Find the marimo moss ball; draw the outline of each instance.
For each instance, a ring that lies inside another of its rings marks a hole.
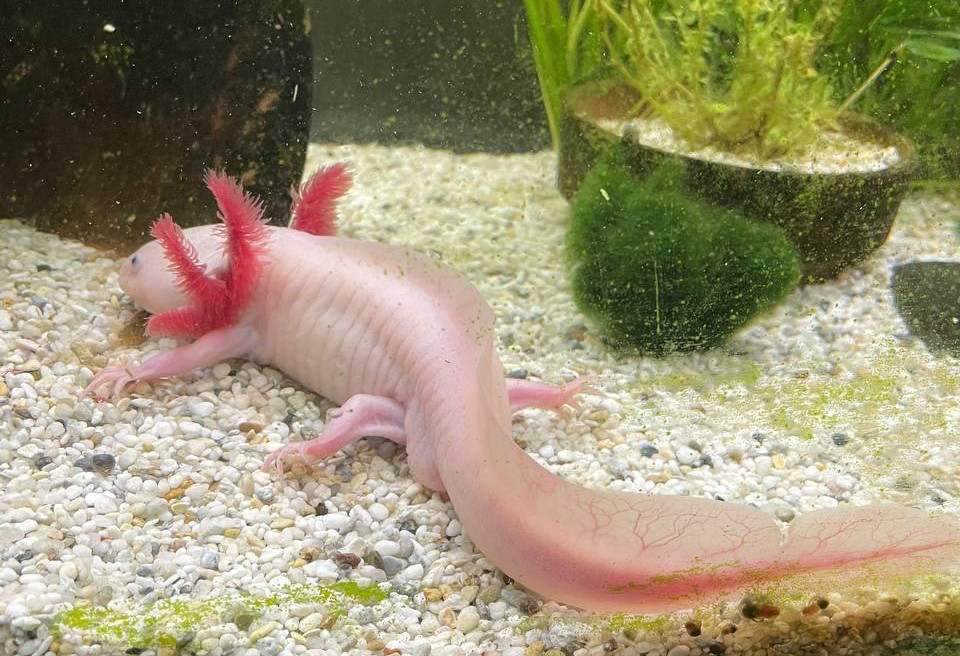
[[[616,347],[654,354],[706,349],[717,346],[756,315],[774,306],[796,285],[800,275],[799,255],[778,227],[748,219],[736,212],[702,204],[685,194],[685,169],[678,163],[665,163],[640,185],[623,164],[623,154],[614,150],[590,172],[574,199],[567,247],[573,269],[573,295],[580,310],[598,324],[607,340]]]

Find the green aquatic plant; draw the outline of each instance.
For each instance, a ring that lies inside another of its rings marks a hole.
[[[818,68],[831,79],[836,88],[851,89],[876,69],[876,63],[889,62],[880,78],[868,87],[852,107],[896,129],[914,142],[920,154],[920,177],[928,179],[960,179],[960,3],[955,0],[860,0],[846,3],[818,60]]]
[[[531,44],[552,139],[555,146],[558,144],[563,103],[562,93],[572,85],[587,79],[603,66],[603,45],[597,29],[597,15],[593,0],[570,0],[566,9],[562,0],[524,0]]]
[[[746,152],[765,158],[797,152],[814,141],[821,132],[838,126],[838,108],[829,80],[815,69],[815,58],[845,0],[798,3],[779,0],[698,0],[688,3],[665,3],[654,0],[596,0],[602,31],[608,54],[622,77],[641,94],[649,113],[664,120],[678,135],[695,148],[710,146],[729,152]]]
[[[626,167],[622,150],[614,149],[589,173],[574,200],[567,247],[573,271],[573,295],[579,309],[598,323],[608,341],[614,346],[656,354],[716,347],[755,316],[777,304],[796,284],[801,273],[798,255],[779,227],[751,220],[736,212],[700,203],[686,194],[686,176],[684,166],[670,161],[653,172],[643,184],[638,184]]]
[[[578,83],[604,75],[625,80],[640,93],[643,101],[634,110],[662,119],[690,144],[769,157],[803,150],[825,129],[838,127],[838,117],[849,108],[861,111],[902,132],[920,145],[923,176],[960,178],[960,130],[949,130],[950,125],[960,125],[960,4],[954,0],[794,0],[786,3],[779,0],[579,0],[525,0],[530,36],[554,144],[558,148],[564,91]]]

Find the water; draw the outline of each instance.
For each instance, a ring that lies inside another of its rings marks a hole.
[[[286,223],[286,187],[325,165],[348,162],[353,183],[337,205],[337,235],[413,249],[457,270],[487,300],[495,316],[495,348],[506,376],[558,385],[596,375],[575,411],[519,410],[511,436],[540,466],[571,482],[594,490],[744,503],[784,534],[817,511],[890,503],[919,510],[902,543],[919,545],[922,516],[957,517],[958,360],[922,327],[938,312],[948,341],[955,298],[948,278],[894,293],[897,267],[916,261],[958,261],[955,135],[947,108],[937,103],[957,65],[948,58],[907,60],[936,84],[884,113],[885,92],[920,82],[895,75],[857,105],[917,144],[916,181],[897,205],[890,234],[833,271],[822,240],[807,244],[784,291],[715,346],[667,352],[653,334],[675,330],[678,267],[701,256],[678,246],[656,250],[654,276],[639,279],[619,308],[655,300],[656,315],[626,350],[616,348],[617,329],[589,306],[565,251],[571,227],[584,220],[568,201],[587,172],[570,163],[570,136],[553,152],[546,119],[518,94],[536,98],[537,82],[521,8],[453,8],[437,15],[436,48],[418,45],[388,67],[392,79],[369,94],[323,76],[352,68],[362,82],[375,79],[402,44],[399,32],[423,30],[427,2],[393,25],[370,22],[371,42],[352,17],[312,8],[314,71],[275,66],[278,116],[291,138],[254,164],[236,153],[271,138],[262,128],[245,143],[242,121],[223,126],[242,146],[205,141],[179,165],[162,156],[142,166],[172,171],[151,185],[102,182],[113,165],[66,167],[84,184],[72,190],[58,182],[40,203],[28,173],[17,174],[0,225],[0,633],[4,653],[175,653],[180,648],[202,653],[630,654],[818,653],[911,654],[952,653],[958,632],[957,575],[943,564],[901,557],[893,574],[877,560],[863,578],[856,562],[819,576],[764,580],[719,600],[702,589],[676,604],[660,597],[623,613],[585,612],[556,601],[570,592],[558,581],[621,552],[614,528],[581,526],[584,517],[617,517],[601,509],[585,515],[573,502],[546,519],[550,486],[510,496],[513,471],[497,471],[485,498],[505,491],[514,504],[474,522],[454,481],[448,495],[433,491],[398,443],[377,436],[356,440],[312,465],[290,463],[285,476],[259,470],[269,453],[287,444],[316,439],[335,421],[337,404],[273,368],[240,356],[207,363],[191,375],[131,385],[124,396],[98,401],[82,394],[93,375],[119,360],[133,364],[179,343],[143,334],[146,317],[118,285],[119,258],[137,247],[154,217],[169,209],[184,226],[210,223],[215,212],[201,180],[203,163],[223,166],[264,199],[275,225]],[[700,572],[730,537],[731,524],[694,514],[671,522],[667,549],[652,571],[685,579],[664,564],[672,556]],[[542,580],[532,560],[497,570],[499,537],[514,532],[517,551],[540,533],[554,536],[541,561],[564,552],[553,580]],[[106,44],[141,43],[139,18],[106,10],[84,18]],[[730,299],[719,291],[736,275],[723,268],[694,286],[693,309]],[[444,100],[433,92],[460,69],[496,108],[472,106],[461,86]],[[876,533],[835,549],[879,549],[904,525],[877,524]],[[771,195],[773,215],[787,231],[804,206]],[[295,7],[282,5],[282,31],[307,39]],[[760,546],[727,557],[734,570],[764,553]],[[175,153],[177,139],[158,122],[154,138]],[[593,200],[622,201],[614,185],[603,183]],[[492,456],[475,461],[478,479],[501,459]],[[921,552],[951,562],[954,544]],[[139,141],[114,158],[146,159]],[[772,271],[761,266],[747,281],[753,291]],[[855,229],[872,210],[859,204],[850,216]],[[686,182],[696,203],[702,171]],[[709,335],[715,313],[695,314]],[[462,58],[434,58],[463,43]],[[637,254],[624,276],[650,264]],[[272,55],[304,47],[269,43]],[[244,7],[223,21],[252,21]],[[518,50],[494,59],[490,44]],[[635,221],[657,221],[639,204]],[[306,106],[315,107],[307,142]],[[621,570],[644,561],[641,550]],[[56,156],[36,156],[48,168]],[[315,273],[331,262],[318,256]]]

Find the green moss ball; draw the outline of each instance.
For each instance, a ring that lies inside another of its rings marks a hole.
[[[685,171],[681,164],[668,163],[655,170],[641,185],[622,162],[623,154],[613,151],[590,172],[573,201],[567,248],[573,270],[573,289],[576,306],[599,325],[607,340],[614,346],[654,354],[706,349],[718,346],[753,317],[777,304],[796,284],[800,275],[800,259],[795,249],[777,226],[748,219],[739,213],[699,203],[685,193]]]

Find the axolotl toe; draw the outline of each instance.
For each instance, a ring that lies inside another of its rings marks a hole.
[[[852,506],[806,513],[793,522],[785,536],[770,515],[750,506],[692,497],[644,495],[584,488],[550,473],[524,452],[511,437],[511,413],[525,406],[558,407],[572,403],[582,381],[559,387],[505,379],[495,348],[494,314],[479,292],[453,269],[413,250],[333,236],[332,200],[346,185],[315,186],[314,197],[294,208],[294,228],[270,227],[263,222],[259,205],[234,180],[210,173],[206,181],[219,202],[221,225],[180,230],[167,215],[156,223],[154,237],[121,266],[120,285],[136,302],[154,314],[149,331],[195,340],[134,365],[114,365],[97,374],[87,390],[109,387],[118,394],[128,382],[181,375],[228,358],[246,358],[275,367],[341,406],[318,439],[286,447],[268,457],[264,467],[280,469],[290,458],[323,459],[358,436],[381,436],[405,445],[412,474],[426,487],[446,492],[469,537],[491,562],[527,587],[547,597],[590,610],[656,612],[687,608],[756,586],[789,580],[809,588],[830,589],[871,576],[942,569],[960,555],[960,526],[956,520],[897,505]]]

